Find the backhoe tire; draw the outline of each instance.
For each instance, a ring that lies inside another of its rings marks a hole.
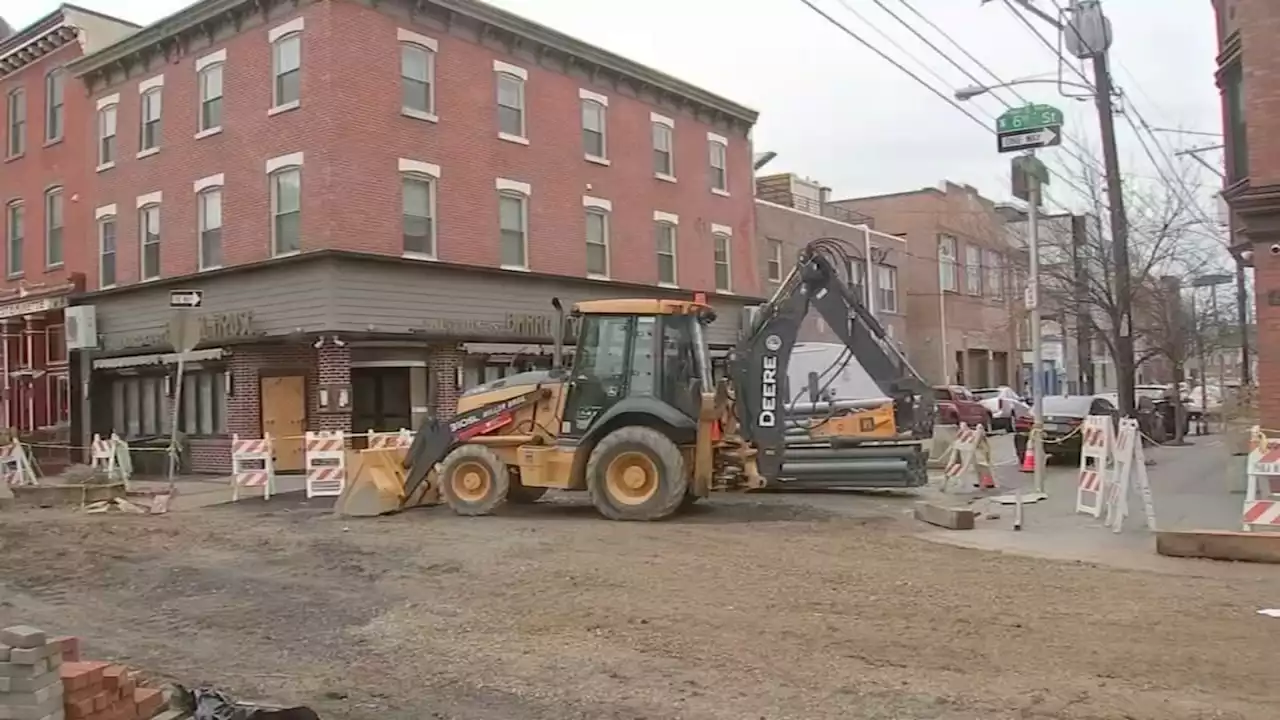
[[[442,461],[439,475],[441,493],[448,506],[458,515],[473,516],[490,514],[506,500],[511,486],[509,470],[504,462],[488,447],[476,444],[464,444],[453,450]]]
[[[666,519],[679,511],[688,493],[688,482],[683,455],[676,444],[659,431],[643,426],[628,426],[614,431],[600,440],[590,455],[586,471],[588,491],[593,504],[602,515],[613,520],[650,521]]]

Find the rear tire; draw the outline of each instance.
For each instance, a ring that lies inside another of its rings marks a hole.
[[[449,507],[458,515],[469,516],[487,515],[495,510],[506,500],[511,487],[509,470],[504,462],[488,447],[476,444],[466,444],[458,447],[448,454],[442,462],[439,475],[441,493]]]
[[[589,458],[586,471],[588,490],[593,504],[602,515],[613,520],[650,521],[665,519],[679,511],[688,493],[688,478],[685,473],[684,459],[677,445],[657,430],[642,426],[630,426],[618,429],[607,435],[596,445]]]

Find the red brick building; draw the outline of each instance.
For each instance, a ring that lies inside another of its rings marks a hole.
[[[1273,50],[1280,37],[1280,7],[1269,0],[1214,0],[1219,38],[1217,82],[1221,91],[1226,152],[1226,186],[1223,193],[1232,211],[1237,253],[1251,260],[1254,269],[1257,324],[1257,376],[1261,421],[1267,428],[1280,424],[1280,335],[1280,58]]]
[[[63,6],[23,30],[0,38],[0,194],[0,236],[3,240],[3,271],[0,282],[0,425],[26,432],[69,423],[71,415],[70,368],[64,337],[63,309],[83,284],[75,253],[75,239],[87,233],[86,216],[75,207],[85,198],[88,170],[81,161],[89,141],[78,120],[88,116],[89,101],[64,67],[71,61],[137,30],[135,26],[72,6]]]
[[[707,293],[723,310],[710,335],[721,346],[737,337],[738,307],[758,294],[749,134],[756,113],[663,74],[484,4],[469,2],[316,0],[296,2],[206,0],[69,65],[82,103],[66,122],[86,137],[83,200],[68,210],[82,229],[66,238],[69,269],[83,271],[87,291],[77,302],[94,307],[99,343],[84,352],[92,391],[81,412],[85,429],[143,438],[168,432],[174,390],[171,290],[200,290],[203,303],[191,313],[202,338],[185,381],[177,421],[191,439],[196,470],[225,470],[229,436],[296,436],[308,429],[391,429],[414,425],[431,412],[448,414],[464,388],[548,361],[552,335],[552,300]],[[277,468],[301,467],[301,443],[283,443]]]

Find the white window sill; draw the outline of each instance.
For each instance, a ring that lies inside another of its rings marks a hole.
[[[100,164],[95,168],[95,172],[100,173],[115,167],[115,161],[111,161],[109,162]]]
[[[584,159],[589,162],[604,166],[610,166],[611,162],[609,159],[602,157],[589,154],[585,154]]]
[[[666,182],[672,183],[676,183],[678,179],[674,176],[661,173],[655,173],[654,176],[657,179]]]
[[[606,274],[590,273],[585,274],[587,278],[592,280],[607,281],[611,280],[610,276]]]
[[[300,107],[300,100],[296,100],[280,105],[274,106],[267,111],[267,115],[270,117],[296,109]]]
[[[438,262],[439,258],[434,255],[426,253],[410,251],[404,251],[401,256],[402,258],[407,259],[425,261]]]
[[[11,273],[7,275],[7,279],[19,279],[25,276],[23,272],[18,272],[16,273]]]
[[[64,268],[65,263],[61,261],[54,263],[46,263],[46,272],[51,271],[59,270]]]
[[[530,268],[526,266],[520,266],[508,265],[502,264],[504,265],[500,265],[500,269],[505,270],[519,272],[531,272]]]
[[[220,264],[218,265],[208,266],[199,268],[197,272],[207,272],[222,269],[224,266]]]
[[[734,295],[734,292],[732,290],[724,289],[716,289],[714,292],[721,295]]]
[[[138,282],[143,283],[149,283],[159,281],[162,277],[158,275],[156,276],[147,278],[143,278]]]
[[[402,107],[401,114],[407,117],[433,123],[438,123],[439,119],[436,114],[405,107]]]
[[[115,288],[119,286],[115,283],[107,285],[102,285],[97,289],[102,290],[107,290]]]
[[[724,197],[730,197],[731,195],[729,191],[717,188],[711,188],[711,193]]]
[[[498,138],[504,141],[528,146],[530,143],[529,138],[501,132],[498,132]]]
[[[285,258],[295,256],[301,254],[301,250],[296,250],[292,251],[278,253],[273,253],[272,258],[274,259]]]
[[[657,285],[659,287],[671,289],[679,289],[679,285],[676,283],[658,282]]]
[[[217,126],[200,131],[194,135],[194,139],[198,140],[213,136],[221,133],[223,129],[221,126]]]
[[[152,156],[156,154],[161,150],[159,146],[154,147],[150,148],[139,151],[136,155],[136,159],[141,159]]]
[[[767,282],[776,284],[780,284],[781,282],[781,277],[771,277],[767,279]]]

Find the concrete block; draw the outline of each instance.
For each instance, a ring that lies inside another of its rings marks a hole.
[[[80,638],[73,636],[60,636],[52,639],[50,642],[57,645],[64,661],[70,661],[72,662],[80,660]]]
[[[20,707],[40,705],[52,699],[57,699],[61,703],[63,696],[63,689],[61,683],[54,683],[33,691],[11,691],[0,701],[0,705],[15,707]]]
[[[9,662],[9,654],[12,649],[8,646],[0,643],[0,662]]]
[[[1201,531],[1159,531],[1156,535],[1156,550],[1158,554],[1168,556],[1280,564],[1280,533],[1268,532]]]
[[[43,674],[49,671],[50,667],[49,663],[52,658],[45,658],[31,664],[0,663],[0,677],[17,678],[32,678]]]
[[[162,691],[150,688],[139,688],[134,691],[133,699],[137,707],[137,715],[142,718],[151,718],[164,707],[165,701]]]
[[[0,704],[0,720],[43,720],[48,717],[63,710],[62,697],[58,695],[47,699],[42,703],[30,705],[6,705]]]
[[[35,677],[21,678],[0,677],[0,692],[7,693],[32,692],[37,691],[54,684],[62,685],[59,673],[51,670]]]
[[[0,643],[14,648],[37,648],[45,645],[48,640],[46,633],[40,629],[29,626],[21,625],[0,629]]]
[[[59,653],[60,649],[58,645],[52,643],[48,643],[41,647],[29,648],[11,648],[9,662],[15,664],[33,664],[50,656]]]
[[[916,519],[934,525],[955,530],[972,530],[975,526],[976,513],[972,510],[965,508],[951,508],[925,502],[919,502],[915,504],[914,514]]]

